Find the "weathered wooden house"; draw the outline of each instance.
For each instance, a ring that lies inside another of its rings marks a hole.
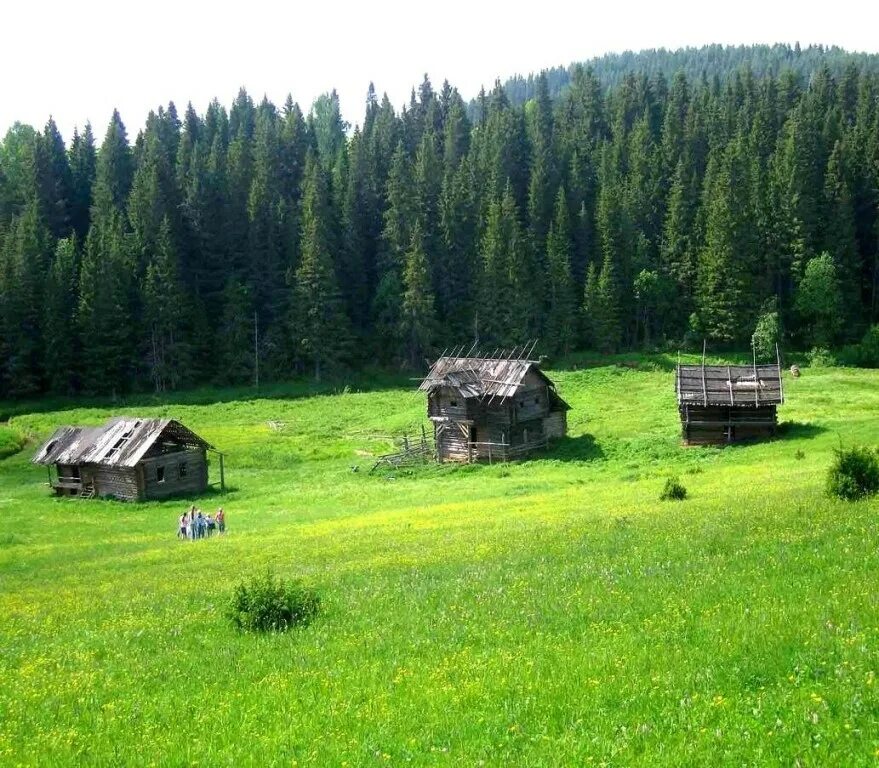
[[[553,383],[540,369],[536,361],[509,356],[475,357],[441,356],[432,366],[419,388],[428,395],[428,417],[433,422],[438,461],[506,460],[520,457],[536,449],[544,447],[550,439],[565,436],[567,429],[566,413],[570,407],[558,394]]]
[[[207,442],[177,421],[168,419],[115,418],[98,427],[61,426],[39,449],[31,461],[48,467],[50,484],[57,494],[90,498],[95,496],[131,500],[157,499],[174,495],[193,495],[204,491],[209,485],[207,451],[218,453],[220,469],[220,486],[224,487],[223,456]]]
[[[676,389],[684,443],[688,445],[730,443],[743,440],[774,436],[777,426],[777,406],[785,402],[780,365],[703,365],[678,365],[676,371]]]

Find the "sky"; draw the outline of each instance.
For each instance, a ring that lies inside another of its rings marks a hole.
[[[317,95],[336,87],[345,119],[353,124],[361,121],[369,81],[399,108],[426,72],[437,89],[446,78],[468,99],[495,80],[613,52],[648,48],[786,42],[835,44],[850,50],[879,52],[879,4],[873,0],[836,0],[832,4],[765,0],[644,2],[640,0],[520,3],[516,0],[446,0],[430,3],[371,0],[364,2],[225,0],[68,1],[10,3],[0,13],[0,135],[17,120],[42,127],[51,113],[67,140],[75,127],[92,121],[99,143],[114,108],[118,108],[133,139],[150,110],[173,99],[181,114],[190,100],[200,114],[214,96],[228,106],[243,85],[256,101],[265,95],[280,106],[289,92],[306,112]]]

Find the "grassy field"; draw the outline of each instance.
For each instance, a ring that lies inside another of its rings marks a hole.
[[[879,501],[842,504],[824,496],[824,476],[835,446],[879,442],[879,371],[807,368],[800,379],[785,378],[784,437],[773,442],[720,449],[681,447],[670,361],[643,358],[637,369],[611,364],[551,374],[571,406],[569,438],[540,459],[508,465],[427,468],[407,473],[368,475],[372,455],[389,450],[392,437],[418,430],[426,406],[410,385],[309,396],[306,387],[278,388],[267,398],[240,393],[192,394],[170,401],[41,411],[21,407],[0,434],[0,446],[22,434],[41,439],[60,423],[97,423],[114,413],[175,416],[226,452],[230,493],[199,502],[227,508],[230,534],[200,542],[178,542],[174,527],[186,501],[141,504],[53,499],[46,492],[44,471],[29,464],[32,445],[0,462],[0,765],[349,765],[547,766],[594,765],[875,765],[879,756]],[[299,575],[322,592],[324,611],[311,627],[277,636],[240,636],[222,616],[235,582],[268,563],[281,575]],[[657,501],[667,475],[679,474],[691,497],[682,503]]]

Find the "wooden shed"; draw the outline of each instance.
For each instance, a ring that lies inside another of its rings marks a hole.
[[[124,500],[158,499],[174,495],[195,494],[205,491],[209,484],[207,450],[219,454],[220,484],[224,488],[223,456],[206,441],[177,421],[168,419],[116,418],[98,427],[61,426],[39,449],[31,461],[48,467],[50,484],[56,494],[84,497],[112,497]]]
[[[729,443],[775,435],[777,424],[777,406],[785,402],[780,364],[760,365],[703,365],[678,365],[676,371],[676,389],[684,443],[688,445]]]
[[[419,388],[427,394],[429,419],[433,422],[438,461],[507,460],[523,456],[536,449],[545,447],[550,439],[565,436],[567,429],[566,413],[571,407],[557,394],[554,383],[541,371],[537,361],[498,353],[490,357],[443,355],[432,366]]]

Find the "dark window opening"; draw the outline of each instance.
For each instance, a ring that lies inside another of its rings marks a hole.
[[[158,483],[165,483],[165,468],[162,466],[156,466],[156,479]]]
[[[539,397],[535,397],[534,399],[534,403],[537,404],[539,404],[540,400]]]
[[[187,474],[187,465],[184,461],[184,463],[179,464],[178,468],[179,470],[179,478],[185,478]]]
[[[450,400],[450,405],[453,407],[457,407],[458,403],[457,400]]]

